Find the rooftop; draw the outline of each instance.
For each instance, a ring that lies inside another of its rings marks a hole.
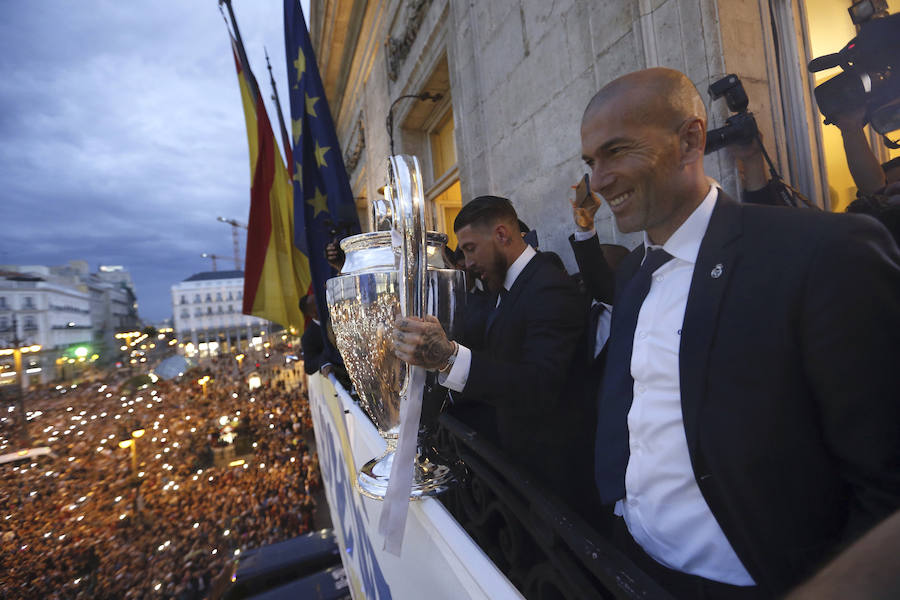
[[[220,279],[238,279],[244,277],[244,272],[241,270],[231,270],[227,271],[212,271],[196,273],[183,281],[191,281],[217,280]]]

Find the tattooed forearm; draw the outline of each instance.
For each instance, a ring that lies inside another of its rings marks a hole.
[[[425,367],[431,369],[438,368],[446,364],[448,358],[453,351],[453,344],[446,337],[443,332],[439,331],[428,331],[423,335],[423,339],[414,352],[415,361]]]

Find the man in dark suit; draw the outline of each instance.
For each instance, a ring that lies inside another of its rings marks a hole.
[[[321,371],[326,376],[333,372],[343,374],[344,368],[342,359],[336,348],[328,341],[319,318],[315,297],[311,294],[301,298],[299,307],[301,311],[309,321],[301,338],[301,345],[304,361],[304,369],[308,376]]]
[[[623,261],[617,272],[607,364],[598,410],[596,473],[599,494],[618,514],[617,539],[628,553],[678,598],[765,598],[788,591],[828,557],[900,506],[900,377],[900,253],[882,226],[870,219],[808,210],[737,204],[709,182],[703,170],[706,123],[704,104],[691,82],[680,72],[658,68],[625,75],[604,87],[588,104],[581,126],[583,156],[592,174],[591,188],[607,201],[622,232],[644,231],[644,242]]]
[[[577,343],[585,328],[587,303],[569,276],[543,255],[526,244],[520,233],[516,213],[508,199],[484,195],[464,205],[453,225],[465,257],[467,270],[477,275],[491,294],[490,310],[485,312],[482,339],[471,342],[471,347],[449,340],[436,319],[399,319],[395,324],[394,341],[396,354],[407,362],[440,371],[440,383],[457,392],[458,403],[483,402],[495,408],[500,446],[506,453],[551,486],[566,486],[573,479],[562,459],[572,451],[584,420],[582,399],[563,392]],[[590,443],[578,455],[590,455]]]

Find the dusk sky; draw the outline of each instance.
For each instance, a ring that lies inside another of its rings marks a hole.
[[[172,315],[170,286],[197,272],[211,270],[211,262],[199,255],[204,252],[233,257],[231,227],[216,220],[217,215],[248,222],[250,177],[246,130],[228,36],[216,0],[157,0],[139,3],[118,0],[36,1],[0,0],[0,196],[2,200],[2,233],[0,237],[0,265],[60,265],[76,259],[88,261],[92,272],[100,265],[123,265],[134,277],[141,318],[152,324]],[[282,0],[232,0],[252,68],[267,98],[271,93],[263,46],[267,46],[286,117],[290,118],[287,102]],[[234,269],[232,260],[220,260],[219,270]],[[267,105],[274,124],[274,102]],[[240,231],[243,255],[245,230]],[[308,1],[302,5],[308,19]]]

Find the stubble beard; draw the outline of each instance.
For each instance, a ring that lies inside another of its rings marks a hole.
[[[488,288],[493,293],[497,293],[502,288],[509,265],[506,256],[495,249],[495,253],[488,272],[489,277]]]

